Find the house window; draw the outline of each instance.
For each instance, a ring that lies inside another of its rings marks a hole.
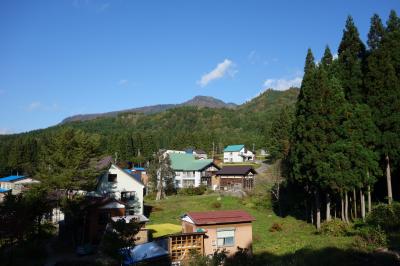
[[[233,228],[224,228],[220,229],[217,229],[217,246],[219,247],[234,246],[235,242],[235,229]]]
[[[117,180],[117,174],[108,174],[108,182],[116,182]]]
[[[193,180],[182,180],[182,185],[184,188],[193,187],[195,186],[195,181]]]
[[[134,200],[136,195],[136,192],[134,191],[124,191],[126,192],[121,192],[121,200],[123,201],[127,201]]]

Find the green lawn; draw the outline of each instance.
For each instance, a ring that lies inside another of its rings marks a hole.
[[[274,212],[268,208],[264,209],[258,209],[252,204],[237,198],[226,196],[219,197],[217,193],[208,195],[194,196],[170,196],[166,199],[159,202],[152,200],[145,201],[145,205],[152,205],[152,211],[149,216],[150,221],[149,225],[169,223],[180,225],[180,217],[187,211],[198,211],[217,210],[212,206],[217,200],[221,203],[221,209],[227,210],[232,209],[242,209],[247,211],[253,215],[257,220],[253,223],[253,248],[255,253],[270,253],[279,256],[286,254],[293,253],[301,249],[322,249],[327,247],[342,248],[349,248],[353,241],[353,237],[334,237],[317,234],[313,226],[303,221],[290,217],[281,218],[274,214]],[[270,227],[276,222],[282,225],[283,230],[278,232],[269,232]]]

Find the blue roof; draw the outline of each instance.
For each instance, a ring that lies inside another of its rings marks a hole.
[[[244,149],[244,145],[228,145],[224,150],[224,152],[233,152],[240,151],[243,147]]]
[[[141,167],[134,167],[135,170],[141,171],[145,171],[145,168]]]
[[[139,173],[135,173],[135,172],[129,169],[123,169],[124,171],[133,177],[134,177],[135,180],[141,183],[142,183],[141,179],[141,175]]]
[[[0,193],[3,193],[8,192],[12,189],[8,189],[0,188]]]
[[[123,264],[126,265],[131,265],[136,263],[161,257],[169,255],[168,251],[163,248],[156,243],[154,242],[148,242],[148,243],[137,245],[134,247],[127,250],[122,250],[123,260]]]
[[[16,181],[20,179],[24,179],[26,177],[24,176],[10,176],[6,177],[0,178],[0,182],[11,182]]]

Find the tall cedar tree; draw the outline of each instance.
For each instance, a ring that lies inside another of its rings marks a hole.
[[[394,11],[392,11],[388,20],[386,31],[377,49],[371,51],[367,61],[367,71],[365,81],[367,92],[367,102],[371,108],[374,121],[378,128],[380,135],[378,145],[381,158],[385,161],[385,168],[389,203],[391,203],[393,198],[391,184],[391,163],[398,163],[400,156],[400,75],[400,26],[399,19]]]
[[[385,32],[385,28],[382,23],[381,19],[378,14],[374,14],[371,20],[370,30],[369,30],[367,43],[369,47],[370,50],[374,50],[378,48],[380,44]]]
[[[274,160],[282,159],[287,157],[289,152],[290,145],[290,141],[291,127],[293,120],[293,112],[292,108],[288,107],[284,107],[279,114],[280,115],[273,120],[271,129],[268,134],[269,138],[269,142],[268,149],[271,155]]]
[[[363,60],[365,53],[365,47],[360,38],[359,33],[355,25],[351,16],[350,15],[347,19],[341,42],[339,46],[338,52],[338,56],[340,69],[340,79],[347,99],[352,103],[359,103],[363,102],[363,96],[364,92],[363,85],[363,79],[362,66]]]
[[[80,130],[76,130],[69,128],[65,128],[60,132],[51,136],[48,140],[47,145],[43,147],[42,154],[42,163],[41,170],[38,175],[40,179],[48,182],[53,187],[69,190],[74,189],[80,189],[89,190],[94,189],[96,178],[99,174],[95,168],[95,164],[92,159],[98,157],[99,136],[88,134]]]

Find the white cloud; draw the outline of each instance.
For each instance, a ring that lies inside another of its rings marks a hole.
[[[45,105],[38,101],[32,101],[26,108],[26,109],[28,112],[39,111],[44,111],[49,112],[56,111],[60,110],[60,106],[56,103]]]
[[[298,87],[300,86],[302,81],[302,77],[300,76],[298,76],[292,79],[268,79],[264,82],[264,86],[266,89],[270,88],[281,91],[289,89],[291,87]]]
[[[31,103],[27,106],[27,110],[29,111],[33,111],[38,109],[43,105],[40,102],[36,101],[35,101]]]
[[[228,74],[233,77],[238,71],[234,69],[234,64],[231,60],[227,59],[225,59],[225,60],[217,65],[212,71],[208,73],[203,75],[198,83],[201,87],[204,87],[208,85],[211,81],[219,79],[223,77],[227,74]]]
[[[118,85],[122,86],[127,85],[129,81],[126,79],[122,79],[118,81]]]

